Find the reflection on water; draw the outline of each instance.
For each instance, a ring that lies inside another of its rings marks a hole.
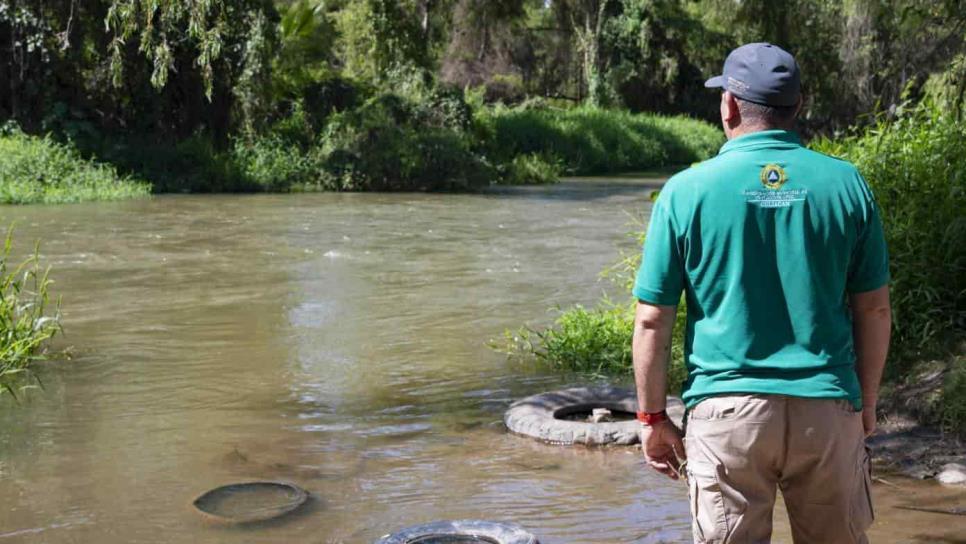
[[[21,407],[0,407],[0,542],[368,542],[403,527],[441,519],[476,518],[520,523],[549,543],[684,542],[690,535],[685,487],[647,471],[635,451],[555,448],[504,433],[501,413],[513,399],[563,385],[568,381],[507,362],[484,343],[525,322],[541,325],[553,317],[548,308],[595,301],[604,287],[596,273],[635,243],[624,234],[633,215],[645,212],[652,181],[575,182],[547,188],[506,189],[481,195],[340,195],[163,197],[141,202],[0,209],[3,224],[16,220],[18,241],[40,238],[63,300],[66,331],[60,345],[73,347],[74,359],[49,366],[44,373],[45,388]],[[282,523],[243,530],[211,526],[190,510],[190,500],[209,487],[253,479],[287,480],[311,491],[314,507]],[[909,541],[914,535],[943,535],[928,514],[897,510],[879,518],[873,542]],[[963,519],[949,516],[942,531]]]

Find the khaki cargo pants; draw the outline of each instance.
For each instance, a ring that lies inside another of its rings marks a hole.
[[[768,543],[771,539],[773,510],[777,487],[781,489],[790,519],[795,544],[867,544],[865,532],[873,520],[870,490],[870,461],[864,445],[864,433],[860,414],[845,400],[811,399],[771,395],[714,396],[702,401],[689,412],[686,427],[687,469],[694,538],[695,543]]]

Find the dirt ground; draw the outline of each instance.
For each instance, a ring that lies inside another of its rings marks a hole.
[[[880,420],[876,431],[867,441],[872,453],[875,464],[886,472],[894,472],[917,479],[933,479],[947,463],[966,464],[966,445],[959,438],[944,434],[937,429],[920,425],[916,420],[907,416],[892,416],[884,421]]]

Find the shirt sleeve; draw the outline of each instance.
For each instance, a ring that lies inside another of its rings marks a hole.
[[[653,207],[643,249],[641,265],[637,273],[633,294],[640,301],[658,305],[678,305],[683,288],[684,278],[682,253],[671,217],[667,195],[662,192]]]
[[[888,252],[878,206],[863,179],[862,184],[867,192],[865,220],[863,227],[859,233],[852,254],[846,288],[849,293],[859,293],[875,290],[887,284],[890,280]]]

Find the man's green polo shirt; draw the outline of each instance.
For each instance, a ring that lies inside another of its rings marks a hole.
[[[861,391],[856,372],[847,294],[874,290],[889,282],[888,259],[881,222],[871,190],[853,165],[804,148],[795,132],[772,130],[743,135],[724,144],[717,156],[670,178],[653,207],[640,267],[633,292],[639,300],[658,305],[676,305],[684,290],[687,305],[686,362],[689,373],[682,395],[689,408],[710,395],[744,393],[778,394],[802,397],[850,399],[857,410],[861,408]]]

